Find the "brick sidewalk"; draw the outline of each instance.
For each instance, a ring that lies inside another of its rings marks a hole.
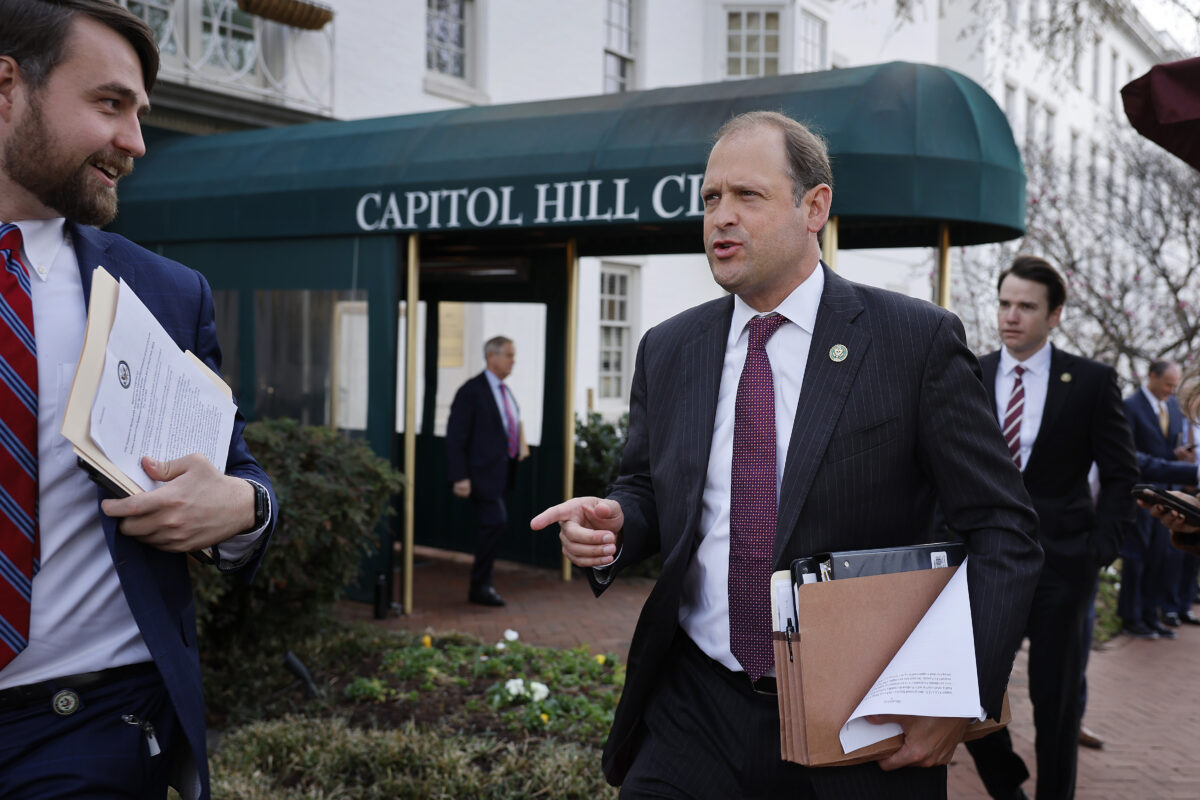
[[[1176,641],[1144,641],[1120,637],[1090,655],[1087,725],[1106,741],[1102,751],[1080,749],[1077,800],[1159,800],[1200,798],[1200,648],[1200,629],[1184,626]],[[509,603],[499,610],[466,603],[470,556],[418,547],[415,553],[414,612],[410,617],[396,617],[377,623],[395,629],[467,632],[497,642],[507,627],[517,630],[525,643],[558,647],[589,646],[593,652],[611,652],[625,658],[638,613],[653,583],[651,579],[620,579],[598,600],[582,578],[563,583],[557,571],[501,562],[496,565],[496,587]],[[1013,743],[1030,768],[1034,771],[1032,718],[1025,674],[1025,650],[1019,653],[1010,686]],[[949,795],[952,800],[987,800],[967,751],[961,747],[950,768]],[[369,620],[372,612],[366,604],[343,603],[342,617]],[[1032,797],[1035,784],[1033,777],[1024,786]]]

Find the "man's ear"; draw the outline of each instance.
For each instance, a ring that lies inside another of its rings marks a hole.
[[[16,94],[21,81],[20,70],[15,60],[10,56],[0,56],[0,117],[6,122],[11,122],[12,113]]]
[[[805,197],[807,212],[805,221],[808,231],[815,234],[820,231],[828,219],[832,198],[832,190],[828,185],[822,183],[809,189]]]

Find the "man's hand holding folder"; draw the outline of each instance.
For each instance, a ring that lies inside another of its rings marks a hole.
[[[248,481],[222,474],[204,455],[193,454],[160,463],[143,456],[142,467],[150,478],[164,483],[151,491],[119,499],[105,499],[101,504],[102,511],[111,517],[120,519],[119,531],[146,544],[171,552],[194,552],[213,546],[229,538],[229,530],[246,531],[254,528],[254,490]]]
[[[887,771],[909,766],[929,767],[949,764],[970,723],[971,719],[900,715],[873,715],[866,718],[874,724],[897,723],[904,729],[904,739],[901,748],[885,758],[878,761],[880,768]]]

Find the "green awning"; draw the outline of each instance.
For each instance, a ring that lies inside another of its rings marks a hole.
[[[157,144],[122,185],[120,215],[113,228],[141,243],[423,232],[442,240],[502,238],[525,242],[576,236],[582,254],[690,252],[701,250],[699,188],[713,132],[732,115],[754,109],[780,110],[809,124],[829,140],[835,175],[833,212],[840,218],[839,247],[935,246],[939,224],[949,223],[954,245],[1013,239],[1024,232],[1024,170],[1006,118],[989,95],[972,80],[944,67],[895,62],[850,69],[531,103],[474,107],[367,120],[327,122],[166,141]]]

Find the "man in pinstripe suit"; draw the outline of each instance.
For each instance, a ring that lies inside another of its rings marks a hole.
[[[731,649],[729,570],[735,396],[747,351],[747,325],[754,316],[776,312],[786,319],[764,344],[774,385],[777,507],[770,564],[783,569],[796,557],[826,550],[895,546],[934,540],[934,506],[968,544],[970,592],[983,708],[997,718],[1041,563],[1028,496],[1009,457],[957,318],[927,303],[849,283],[819,263],[818,235],[829,214],[832,178],[824,143],[801,125],[775,112],[755,112],[730,120],[718,134],[703,181],[705,245],[714,279],[732,295],[689,310],[649,330],[640,344],[631,395],[630,430],[619,479],[608,499],[577,498],[543,512],[530,523],[536,530],[558,521],[565,555],[585,569],[598,595],[623,567],[657,551],[664,557],[661,574],[643,609],[630,649],[627,681],[602,760],[606,777],[628,798],[943,798],[947,764],[968,721],[903,717],[906,740],[901,750],[880,762],[811,770],[781,760],[773,670],[753,681]],[[762,629],[755,646],[768,647],[769,631]]]

